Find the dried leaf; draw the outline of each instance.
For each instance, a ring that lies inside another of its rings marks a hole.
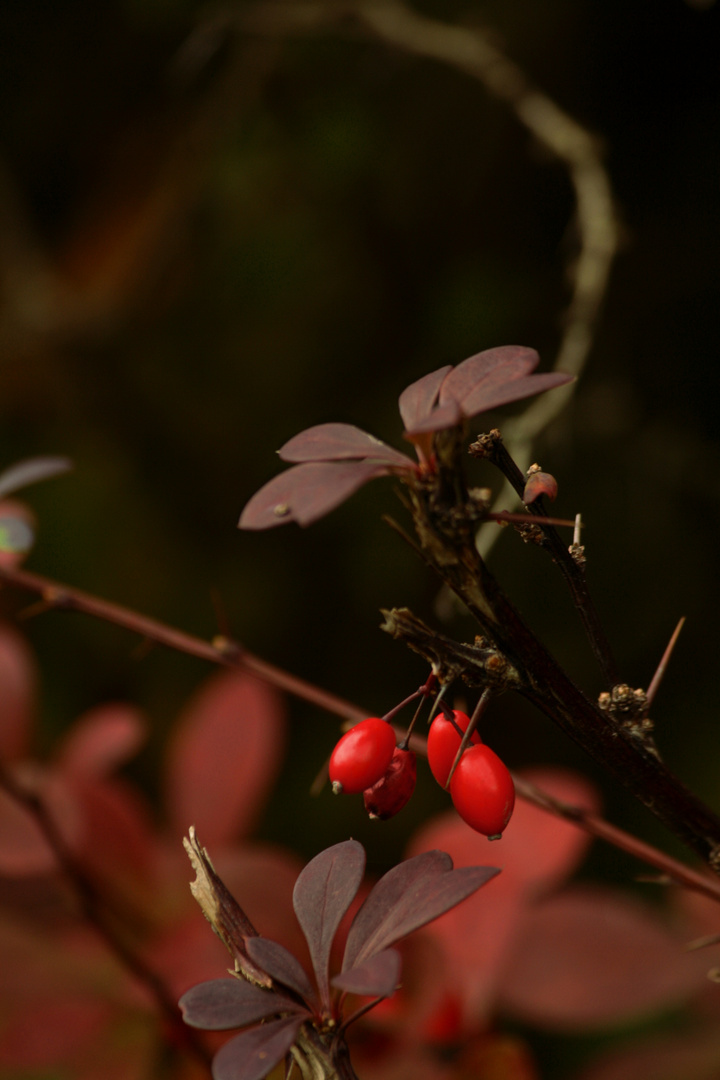
[[[360,965],[355,966],[332,979],[332,985],[344,991],[365,996],[380,997],[389,997],[394,993],[398,985],[401,967],[401,957],[396,949],[385,949]]]
[[[405,427],[409,431],[415,429],[418,424],[426,419],[432,410],[437,398],[440,387],[444,379],[452,369],[451,364],[428,374],[410,385],[401,394],[399,400],[399,411]]]
[[[301,1007],[289,997],[256,986],[242,979],[229,977],[202,982],[188,990],[179,1001],[185,1023],[193,1027],[206,1030],[227,1030],[252,1024],[283,1012],[297,1012]]]
[[[365,864],[365,851],[357,841],[348,840],[326,849],[309,862],[298,877],[293,894],[293,905],[309,947],[322,1002],[326,1007],[329,1003],[328,965],[332,943],[340,923],[356,894],[362,880]]]
[[[356,966],[447,911],[469,896],[497,874],[499,870],[492,867],[468,867],[453,871],[451,857],[440,851],[430,851],[405,861],[394,867],[378,881],[355,916],[348,935],[343,963],[343,972]]]
[[[293,1016],[269,1022],[245,1032],[229,1040],[214,1057],[212,1070],[213,1080],[263,1080],[286,1055],[295,1041],[303,1021],[302,1017]]]
[[[294,521],[303,527],[311,524],[334,509],[368,481],[388,473],[388,466],[370,461],[346,462],[310,462],[294,466],[265,484],[246,504],[238,524],[242,529],[261,530]]]
[[[353,425],[342,423],[328,423],[309,428],[288,441],[278,452],[282,460],[295,463],[340,461],[350,459],[369,459],[402,468],[412,467],[413,463],[410,458],[368,433]]]
[[[190,826],[188,837],[183,839],[183,844],[196,874],[196,880],[190,884],[191,892],[214,931],[229,951],[237,966],[247,977],[259,985],[269,986],[271,979],[249,959],[246,950],[246,938],[259,935],[243,910],[218,876],[205,850],[198,842],[194,827]]]
[[[314,1000],[315,992],[303,967],[294,955],[280,943],[261,937],[255,937],[247,940],[247,953],[253,961],[276,981],[293,990],[306,1000]]]
[[[0,474],[0,498],[29,485],[65,472],[72,468],[72,463],[69,459],[62,457],[45,456],[31,458],[17,463],[9,467]]]

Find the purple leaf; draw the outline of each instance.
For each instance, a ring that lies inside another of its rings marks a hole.
[[[449,365],[430,373],[408,386],[401,394],[399,400],[399,408],[401,417],[407,431],[415,430],[417,425],[428,417],[436,401],[440,386],[447,375],[452,369]]]
[[[380,997],[389,997],[394,993],[398,985],[401,967],[401,956],[395,949],[387,949],[377,954],[370,959],[333,978],[332,985],[344,991],[365,996]]]
[[[238,523],[240,528],[256,530],[265,529],[293,521],[302,526],[307,526],[331,511],[367,482],[388,472],[387,466],[369,461],[346,462],[311,462],[294,466],[274,478],[257,492],[246,505]]]
[[[350,459],[367,459],[406,469],[413,466],[412,460],[405,455],[353,425],[342,423],[327,423],[307,429],[288,441],[278,452],[282,460],[293,463],[335,461]]]
[[[356,894],[362,880],[365,864],[365,851],[357,841],[349,840],[333,846],[320,853],[306,865],[296,882],[293,894],[293,906],[308,943],[322,1001],[326,1008],[329,1004],[328,964],[332,943],[340,923]]]
[[[466,867],[453,870],[451,856],[439,851],[429,851],[403,862],[393,868],[377,882],[353,920],[347,939],[342,971],[346,971],[362,963],[415,930],[433,920],[465,899],[498,873],[498,869],[490,867]]]
[[[461,406],[464,416],[470,417],[508,403],[521,400],[572,381],[574,376],[559,371],[529,375],[506,383],[494,384],[489,380],[481,384],[464,401]]]
[[[276,981],[293,990],[306,1000],[314,1000],[315,994],[312,985],[303,967],[294,955],[282,945],[272,940],[260,937],[249,938],[246,944],[247,953],[253,961]]]
[[[243,1033],[229,1040],[215,1056],[212,1066],[212,1073],[214,1080],[263,1080],[287,1054],[295,1041],[304,1019],[296,1017],[290,1017],[266,1023]]]
[[[413,435],[443,430],[455,426],[462,421],[463,415],[459,404],[454,401],[450,401],[432,410],[425,419],[415,424],[412,429],[406,430],[406,436],[410,439]]]
[[[303,1009],[292,998],[258,987],[240,978],[221,978],[200,983],[188,990],[179,1001],[185,1023],[193,1027],[208,1030],[226,1030],[247,1025],[277,1014],[288,1011],[297,1012]]]
[[[0,474],[0,498],[31,484],[49,478],[72,468],[72,463],[68,458],[47,456],[30,458],[10,466]]]
[[[440,388],[439,400],[441,405],[449,401],[455,401],[463,407],[466,398],[483,382],[491,377],[494,384],[509,382],[533,370],[539,362],[539,355],[535,350],[517,346],[504,346],[483,351],[468,358],[452,369]]]

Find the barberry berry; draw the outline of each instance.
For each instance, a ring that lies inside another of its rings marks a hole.
[[[364,791],[364,806],[371,819],[386,820],[398,813],[408,802],[415,788],[417,770],[415,753],[405,748],[397,746],[394,750],[393,756],[385,773],[374,785]]]
[[[446,786],[449,774],[461,743],[461,739],[469,724],[470,716],[456,709],[452,714],[453,720],[444,714],[440,714],[433,720],[428,734],[427,749],[428,762],[434,778],[442,787]],[[471,744],[477,744],[481,741],[478,733],[474,732],[471,738]]]
[[[468,747],[460,759],[450,782],[450,793],[455,808],[461,817],[470,827],[492,839],[499,838],[507,825],[514,807],[515,791],[511,774],[500,758],[485,743]]]
[[[371,717],[359,723],[341,737],[333,750],[329,764],[329,776],[334,793],[356,794],[365,791],[382,778],[391,762],[396,745],[395,732],[389,723],[379,717]]]

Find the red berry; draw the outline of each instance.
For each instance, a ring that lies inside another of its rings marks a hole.
[[[447,779],[461,743],[461,736],[454,725],[444,714],[440,714],[433,720],[428,734],[427,749],[428,761],[433,775],[437,782],[444,788],[447,783]],[[464,733],[469,725],[470,717],[461,711],[455,710],[453,716],[458,727]],[[471,738],[471,744],[476,744],[480,742],[479,734],[474,732]]]
[[[342,792],[349,794],[359,793],[372,786],[384,775],[392,759],[395,748],[395,733],[391,725],[380,718],[371,717],[358,724],[340,738],[332,753],[329,764],[329,775],[335,794]]]
[[[513,781],[509,771],[500,758],[485,744],[468,747],[461,758],[450,783],[450,794],[457,812],[470,827],[493,839],[500,837],[510,818],[514,807],[515,793]]]
[[[409,750],[395,747],[392,759],[384,775],[371,787],[364,791],[364,807],[372,819],[386,820],[398,813],[408,802],[414,790],[416,781],[416,754]]]

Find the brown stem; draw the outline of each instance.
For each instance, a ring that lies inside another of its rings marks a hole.
[[[660,851],[584,808],[569,804],[550,795],[531,783],[513,773],[513,778],[517,794],[526,801],[549,813],[567,820],[590,835],[609,843],[660,871],[675,883],[702,894],[720,903],[720,882],[717,878],[697,871]]]
[[[0,578],[46,597],[45,607],[55,607],[54,596],[69,598],[74,609],[125,627],[167,646],[213,662],[231,666],[240,665],[236,657],[234,664],[229,658],[228,643],[209,643],[127,609],[29,572],[0,567]],[[560,815],[586,831],[636,856],[681,883],[720,900],[720,888],[712,879],[698,874],[678,861],[598,817],[575,807],[570,807],[516,778],[518,794],[547,812]],[[456,643],[428,629],[418,620],[413,620],[416,627],[415,638],[406,628],[402,635],[408,644],[436,665],[447,680],[462,676],[471,681],[474,672],[483,686],[493,679],[498,690],[513,684],[518,674],[506,664],[499,663],[502,659],[497,649],[487,647],[487,642],[470,646]],[[253,663],[248,669],[275,685],[340,715],[359,720],[367,714],[360,708],[333,696],[262,661],[243,651],[242,659]],[[0,773],[0,779],[8,793],[21,800],[26,809],[34,815],[38,812],[38,802],[34,797],[18,789],[6,775]],[[426,754],[426,739],[413,734],[412,747],[417,753]],[[94,886],[83,872],[83,887],[94,891]],[[439,693],[443,694],[449,682],[445,682]]]
[[[146,639],[210,662],[246,671],[257,676],[273,686],[345,719],[356,721],[364,719],[366,715],[359,707],[255,656],[239,644],[220,636],[209,642],[127,608],[28,571],[0,566],[0,580],[37,594],[42,598],[44,609],[56,609],[81,612],[125,628]]]
[[[624,724],[597,707],[577,687],[521,619],[484,564],[471,543],[453,543],[439,531],[432,533],[430,516],[426,515],[421,527],[427,543],[432,538],[435,569],[439,576],[460,596],[497,648],[493,650],[486,645],[459,645],[430,629],[404,608],[387,612],[384,628],[434,664],[443,680],[460,676],[472,684],[516,690],[532,702],[605,767],[715,871],[720,871],[720,819],[677,779],[662,763],[653,745],[633,723]],[[417,513],[424,512],[420,501]]]
[[[551,524],[538,525],[542,530],[541,546],[547,550],[563,575],[589,640],[591,647],[610,689],[620,681],[617,668],[610,645],[603,628],[597,611],[588,590],[584,567],[573,559],[561,537]],[[481,437],[469,448],[471,454],[487,458],[504,476],[522,499],[526,478],[505,447],[500,433],[496,428],[488,434]],[[546,512],[541,498],[527,507],[530,513],[539,518],[546,517]]]

